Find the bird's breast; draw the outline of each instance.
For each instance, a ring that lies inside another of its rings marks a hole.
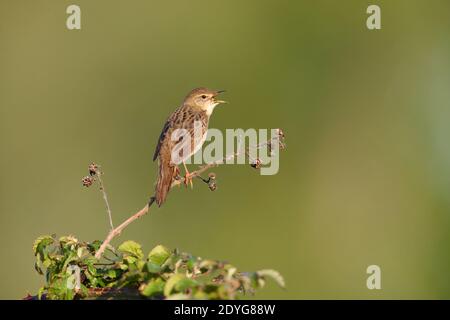
[[[181,160],[183,162],[184,162],[198,151],[200,150],[205,141],[207,136],[208,122],[208,117],[203,117],[199,116],[192,119],[196,121],[186,123],[183,127],[184,130],[182,136],[177,139],[171,149],[177,157],[177,161],[173,161],[176,163]]]

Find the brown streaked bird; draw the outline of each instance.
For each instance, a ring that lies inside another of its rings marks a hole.
[[[185,155],[181,149],[180,155],[180,159],[184,166],[186,172],[184,181],[186,185],[190,182],[192,187],[192,180],[185,164],[185,160],[190,157],[201,148],[205,140],[208,127],[209,119],[214,109],[218,104],[225,103],[225,101],[216,99],[218,95],[225,90],[213,90],[205,88],[196,88],[189,93],[185,98],[181,106],[172,113],[167,120],[163,128],[153,157],[153,161],[159,158],[158,178],[156,184],[155,195],[155,199],[159,207],[164,202],[171,187],[174,178],[178,175],[179,171],[177,163],[173,161],[172,156],[174,148],[182,149],[180,143],[190,141],[191,145],[188,148]],[[179,138],[174,138],[173,134],[177,134],[177,129],[190,135],[190,139],[185,139],[181,134]],[[196,136],[200,131],[201,137]],[[196,131],[195,125],[199,126]]]

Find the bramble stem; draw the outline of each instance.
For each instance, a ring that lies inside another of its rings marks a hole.
[[[112,219],[112,215],[109,203],[107,196],[106,191],[104,187],[103,181],[101,177],[102,173],[100,169],[97,173],[97,177],[99,182],[100,190],[102,192],[103,198],[105,202],[108,215],[110,224],[111,230],[114,230],[114,227]]]
[[[146,206],[123,222],[123,223],[116,228],[111,230],[106,238],[103,242],[99,249],[95,254],[95,258],[100,259],[102,256],[107,247],[112,240],[114,238],[120,234],[124,228],[125,228],[131,223],[139,218],[143,216],[148,212],[150,207],[156,199],[152,196],[149,202]]]

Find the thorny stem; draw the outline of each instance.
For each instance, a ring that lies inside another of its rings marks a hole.
[[[95,255],[95,258],[100,259],[112,240],[117,236],[130,224],[134,221],[147,214],[150,208],[155,201],[156,200],[155,196],[152,196],[149,201],[147,205],[137,212],[131,216],[121,224],[117,227],[111,230]],[[244,152],[248,155],[249,149],[247,148],[241,151],[239,147],[237,152],[230,154],[226,156],[220,160],[201,166],[197,170],[190,173],[190,178],[197,177],[201,177],[200,175],[209,169],[223,164],[228,160],[230,160]],[[282,139],[278,136],[272,138],[267,141],[254,146],[254,148],[259,149],[263,147],[276,142],[280,145],[282,144]],[[173,181],[171,187],[172,188],[183,183],[185,179],[183,176],[178,179]]]
[[[114,230],[114,227],[112,219],[112,215],[109,203],[107,196],[101,176],[103,174],[100,169],[97,173],[97,177],[99,182],[100,190],[102,192],[103,198],[105,202],[108,215],[110,224],[111,230]]]

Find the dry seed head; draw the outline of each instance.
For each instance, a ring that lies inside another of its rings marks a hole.
[[[262,164],[260,159],[256,159],[251,165],[252,167],[256,169],[260,169],[261,168],[261,164]]]
[[[88,168],[89,172],[90,175],[93,176],[97,174],[98,172],[98,165],[94,163],[91,163]]]
[[[90,176],[87,176],[83,178],[82,181],[83,186],[88,187],[89,187],[94,183],[95,179]]]
[[[208,186],[211,191],[215,191],[217,189],[217,185],[215,181],[213,180],[209,182],[208,185]]]

